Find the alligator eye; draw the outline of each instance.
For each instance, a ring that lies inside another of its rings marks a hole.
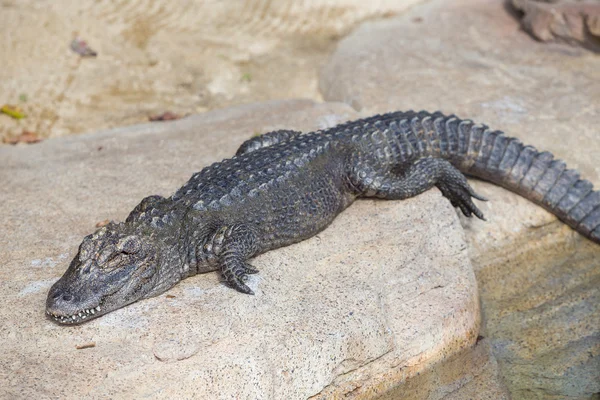
[[[135,236],[128,236],[118,241],[117,247],[120,251],[126,254],[133,254],[139,252],[141,245],[140,240]]]
[[[120,253],[116,253],[112,255],[111,256],[106,262],[103,269],[106,270],[110,271],[120,267],[123,261],[123,257]]]

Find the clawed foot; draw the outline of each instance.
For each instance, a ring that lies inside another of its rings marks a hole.
[[[485,197],[479,195],[472,189],[467,180],[462,174],[458,173],[446,177],[442,181],[438,182],[437,186],[445,197],[449,199],[452,205],[459,208],[465,216],[472,217],[473,214],[482,220],[485,220],[484,215],[473,202],[471,198],[477,199],[481,201],[488,201]]]
[[[254,295],[254,293],[245,283],[248,279],[248,274],[254,274],[260,272],[248,263],[241,263],[234,266],[234,267],[223,269],[222,272],[223,277],[226,283],[231,287],[242,293]]]

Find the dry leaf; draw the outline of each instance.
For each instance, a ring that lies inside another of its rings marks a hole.
[[[19,107],[6,104],[0,108],[0,112],[1,112],[10,116],[16,119],[21,119],[25,117],[26,116]]]
[[[99,228],[103,227],[109,224],[110,222],[111,221],[107,219],[105,220],[104,220],[95,224],[96,227]]]
[[[14,138],[9,139],[4,137],[3,141],[4,143],[9,144],[15,145],[19,143],[31,144],[39,142],[42,140],[35,132],[24,130],[20,135]]]
[[[75,37],[72,41],[70,45],[71,49],[78,54],[83,57],[95,57],[97,56],[97,52],[90,48],[86,41],[78,37]]]
[[[183,115],[178,114],[167,111],[167,112],[149,117],[149,120],[153,122],[160,121],[164,121],[175,120],[183,118]]]
[[[81,349],[92,348],[96,346],[95,342],[91,342],[83,344],[79,345],[75,345],[76,349],[80,350]]]

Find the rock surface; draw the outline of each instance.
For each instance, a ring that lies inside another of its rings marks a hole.
[[[44,305],[48,287],[64,272],[83,236],[94,230],[95,224],[106,219],[122,220],[143,197],[150,194],[169,195],[201,167],[233,154],[242,141],[255,133],[283,127],[306,130],[327,127],[356,116],[348,106],[340,104],[317,105],[307,100],[269,103],[222,110],[167,123],[140,125],[82,136],[54,139],[33,145],[0,148],[1,205],[0,260],[0,337],[3,353],[0,359],[0,398],[143,398],[187,398],[318,399],[347,397],[364,398],[383,393],[398,382],[425,371],[427,367],[474,344],[479,328],[479,303],[476,284],[459,220],[439,193],[432,191],[406,202],[358,201],[319,236],[298,244],[262,255],[255,262],[262,272],[249,282],[257,296],[244,296],[220,284],[216,273],[189,278],[162,296],[137,303],[77,327],[58,326],[44,317]]]
[[[476,399],[481,400],[509,400],[510,397],[499,376],[498,365],[492,353],[489,340],[483,339],[473,347],[465,350],[437,364],[418,376],[407,379],[405,383],[376,399],[379,400],[411,400],[420,399],[435,400],[439,399],[450,400]]]
[[[338,39],[362,21],[399,12],[423,0],[337,0],[333,2],[326,0],[238,0],[234,1],[202,0],[177,1],[161,0],[120,0],[108,2],[59,0],[0,0],[0,107],[6,103],[20,106],[28,117],[17,121],[0,112],[0,140],[14,138],[25,130],[36,133],[43,138],[82,133],[147,121],[149,116],[169,111],[181,114],[196,113],[227,106],[281,98],[320,98],[317,86],[317,72]],[[97,57],[82,59],[68,47],[76,35],[98,53]]]
[[[600,176],[598,128],[600,121],[600,57],[584,50],[561,45],[538,43],[520,30],[519,23],[505,8],[502,1],[459,0],[451,2],[436,0],[414,8],[402,16],[385,21],[366,23],[342,41],[321,74],[320,87],[326,100],[347,102],[364,114],[400,109],[437,109],[488,124],[539,148],[551,151],[599,187]],[[462,218],[481,291],[484,319],[483,335],[490,338],[502,374],[514,398],[587,398],[600,391],[600,327],[599,314],[600,247],[589,242],[558,221],[549,213],[516,195],[484,182],[474,181],[476,190],[491,200],[480,207],[488,219],[487,224]]]

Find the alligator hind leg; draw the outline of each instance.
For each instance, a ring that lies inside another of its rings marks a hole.
[[[449,199],[452,205],[459,208],[468,218],[475,214],[479,219],[484,219],[483,214],[473,202],[472,197],[485,202],[485,198],[475,193],[462,173],[446,160],[432,157],[421,158],[402,168],[374,168],[361,164],[352,171],[350,181],[359,194],[368,197],[376,197],[393,200],[411,198],[433,187],[437,186],[445,197]]]
[[[237,156],[250,153],[261,148],[271,146],[277,143],[281,142],[286,141],[297,136],[301,134],[301,132],[292,130],[279,130],[266,133],[252,138],[245,141],[239,148],[236,153]]]

